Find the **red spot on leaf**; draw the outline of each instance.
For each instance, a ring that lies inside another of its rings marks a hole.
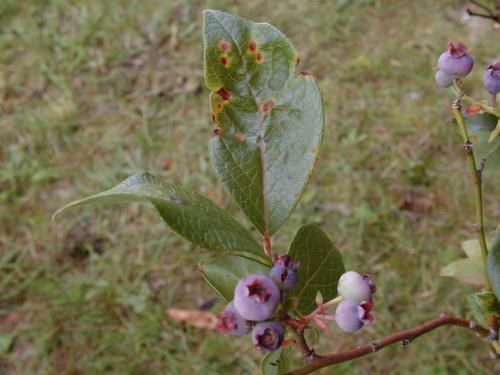
[[[312,73],[311,72],[306,70],[307,71],[303,71],[299,73],[299,76],[303,77],[308,76],[312,76]]]
[[[257,62],[260,62],[258,63],[262,62],[264,57],[262,53],[261,54],[260,52],[256,54],[256,58]]]
[[[219,57],[219,59],[221,63],[225,66],[227,65],[229,60],[227,56],[223,55]]]
[[[216,128],[214,129],[213,129],[212,133],[213,137],[218,138],[220,138],[220,128]]]
[[[256,42],[255,40],[251,40],[249,43],[248,47],[248,51],[251,53],[255,53],[257,46]]]
[[[234,133],[233,139],[238,142],[243,142],[245,139],[245,135],[241,133],[236,133],[235,135]]]
[[[270,99],[270,100],[265,101],[261,103],[260,108],[261,106],[261,111],[265,113],[270,113],[273,108],[274,108],[275,104],[274,100]]]
[[[221,40],[218,45],[221,50],[225,52],[229,52],[231,49],[231,44],[228,42],[224,40]]]
[[[481,109],[479,105],[471,105],[466,108],[466,113],[470,116],[474,116],[478,114],[480,110]]]
[[[224,101],[231,99],[231,94],[222,87],[216,92]]]

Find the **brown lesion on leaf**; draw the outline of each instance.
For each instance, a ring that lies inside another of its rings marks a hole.
[[[211,112],[211,118],[213,123],[216,124],[218,123],[216,115],[214,112]]]
[[[316,157],[313,163],[313,168],[315,168],[316,167],[319,160],[319,157]]]
[[[260,109],[263,113],[267,114],[271,113],[272,110],[275,106],[275,101],[272,99],[268,99],[270,100],[263,101],[260,105]]]
[[[259,51],[256,55],[256,60],[259,64],[260,63],[264,60],[264,55],[260,52]]]
[[[227,66],[229,62],[229,57],[226,55],[222,55],[219,57],[219,61],[223,64],[221,65]]]
[[[222,39],[219,43],[218,45],[219,49],[225,52],[229,52],[231,49],[231,44],[228,42]]]
[[[244,142],[245,140],[245,135],[243,133],[239,133],[239,132],[234,134],[233,139],[238,142]]]
[[[225,87],[222,87],[218,90],[214,92],[219,95],[224,101],[230,100],[231,96],[231,95],[228,91],[223,88]]]
[[[307,71],[303,71],[298,74],[298,76],[303,77],[313,76],[312,75],[312,73],[311,72],[306,70]]]
[[[300,62],[300,57],[298,54],[295,59],[295,66],[298,66]]]
[[[250,40],[249,44],[247,49],[248,53],[253,54],[255,53],[257,49],[257,45],[256,41],[252,39],[253,40]]]
[[[216,106],[216,110],[217,112],[221,112],[223,110],[224,106],[222,103],[217,103]]]
[[[221,129],[218,127],[214,129],[213,128],[212,135],[215,138],[220,138],[221,134]]]

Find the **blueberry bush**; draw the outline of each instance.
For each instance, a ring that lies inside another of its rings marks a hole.
[[[463,146],[476,204],[475,229],[478,238],[463,243],[468,258],[455,261],[442,269],[442,274],[483,288],[467,297],[470,309],[469,319],[443,315],[414,328],[399,332],[343,352],[322,355],[315,352],[307,337],[309,331],[329,333],[332,321],[344,332],[352,333],[373,322],[375,283],[372,276],[346,270],[340,252],[320,226],[311,224],[299,228],[286,254],[278,254],[273,248],[273,236],[287,220],[299,201],[317,161],[324,129],[324,119],[321,95],[312,74],[307,71],[297,72],[300,56],[285,35],[269,24],[257,23],[221,11],[205,10],[204,15],[204,65],[206,86],[210,91],[209,98],[213,135],[209,145],[210,161],[218,176],[259,235],[259,240],[239,222],[210,200],[197,193],[161,181],[150,173],[141,172],[130,177],[112,189],[69,204],[54,214],[55,218],[68,209],[85,204],[123,203],[141,201],[151,203],[171,229],[190,242],[214,254],[212,259],[199,265],[202,276],[226,305],[218,315],[217,328],[219,332],[235,336],[249,335],[255,347],[266,353],[262,361],[263,374],[307,374],[327,366],[357,358],[397,342],[406,345],[416,338],[440,326],[453,325],[472,330],[484,338],[491,357],[499,356],[498,328],[500,316],[500,231],[490,237],[484,232],[481,183],[486,170],[500,167],[500,111],[495,100],[500,88],[500,62],[493,63],[485,69],[484,84],[490,100],[477,100],[464,94],[463,80],[473,68],[473,60],[462,43],[451,43],[438,60],[435,80],[439,86],[450,89],[455,98],[451,107]],[[301,368],[289,369],[288,356],[293,349],[300,351],[305,361]],[[385,303],[381,297],[376,305]],[[469,106],[461,108],[465,100]]]

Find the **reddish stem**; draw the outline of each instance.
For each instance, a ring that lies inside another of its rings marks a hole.
[[[340,353],[335,353],[328,355],[315,355],[313,360],[309,363],[300,368],[296,369],[285,374],[286,375],[305,375],[324,367],[335,364],[355,359],[368,354],[376,352],[389,345],[400,341],[404,346],[414,339],[444,325],[453,325],[469,329],[484,337],[489,335],[489,330],[465,319],[444,315],[440,317],[429,321],[417,327],[395,333],[370,343],[359,346],[354,349]]]

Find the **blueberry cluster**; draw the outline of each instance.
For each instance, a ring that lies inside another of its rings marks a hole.
[[[337,307],[335,314],[335,320],[340,329],[346,332],[353,332],[357,331],[363,327],[363,325],[371,323],[374,318],[370,313],[373,307],[372,295],[376,290],[375,284],[372,277],[368,275],[361,276],[356,272],[350,271],[343,274],[339,280],[338,285],[338,294],[342,297],[342,301]]]
[[[447,50],[441,54],[438,60],[438,70],[435,76],[437,84],[442,87],[450,87],[455,79],[462,78],[470,73],[474,64],[472,57],[467,54],[467,48],[461,43],[450,43]],[[489,65],[483,76],[483,83],[486,89],[490,94],[495,95],[500,92],[500,60],[494,63]]]
[[[269,277],[261,274],[251,274],[239,281],[235,288],[234,295],[234,300],[230,302],[220,314],[217,327],[220,332],[240,336],[251,332],[254,345],[264,351],[274,351],[282,345],[284,337],[284,326],[278,321],[272,319],[282,298],[282,290],[290,290],[297,284],[299,262],[293,262],[288,255],[280,256],[276,256]]]

